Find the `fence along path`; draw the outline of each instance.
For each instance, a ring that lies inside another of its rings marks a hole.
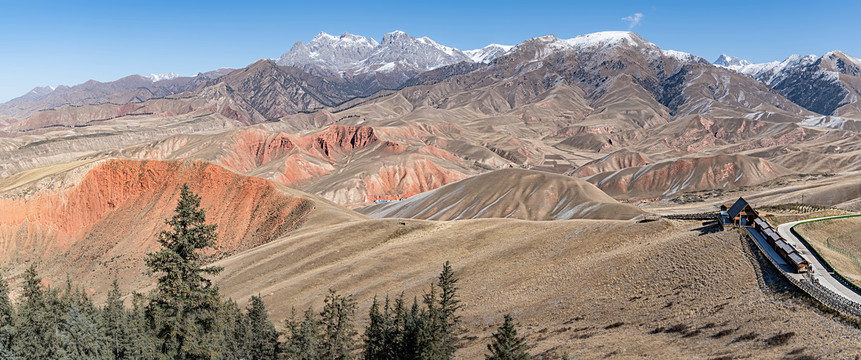
[[[806,293],[820,303],[829,308],[844,314],[856,317],[861,319],[861,304],[851,301],[840,295],[812,281],[809,274],[795,276],[799,274],[790,273],[782,266],[778,265],[773,257],[769,255],[764,246],[769,246],[757,229],[752,228],[745,228],[748,235],[771,265],[786,279],[797,288]]]

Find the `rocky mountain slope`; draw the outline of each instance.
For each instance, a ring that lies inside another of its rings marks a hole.
[[[480,49],[465,51],[442,45],[426,37],[416,38],[402,31],[395,31],[384,35],[380,43],[373,39],[347,33],[337,36],[321,33],[316,36],[307,44],[297,41],[289,51],[285,53],[277,60],[277,64],[299,68],[313,74],[345,77],[376,78],[382,88],[397,88],[407,80],[423,72],[445,66],[464,62],[487,63],[507,52],[512,47],[494,44]]]
[[[782,61],[759,64],[753,64],[748,61],[739,60],[734,63],[718,64],[756,78],[794,102],[820,115],[861,120],[861,108],[858,104],[858,98],[861,92],[861,60],[839,51],[832,51],[822,56],[810,55],[804,56],[794,55]]]

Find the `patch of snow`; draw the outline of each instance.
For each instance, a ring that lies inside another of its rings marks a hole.
[[[496,44],[491,44],[481,49],[467,50],[463,51],[473,62],[480,63],[488,63],[497,58],[510,52],[515,46],[502,45]]]
[[[170,73],[156,74],[151,74],[144,77],[147,78],[154,82],[173,79],[181,77],[182,76],[173,72],[168,72]]]
[[[667,57],[673,58],[681,62],[697,62],[700,58],[700,57],[693,55],[689,53],[673,50],[662,50],[663,55]]]
[[[388,62],[379,67],[375,69],[375,71],[380,72],[389,72],[394,71],[397,67],[395,63],[393,62]]]
[[[801,126],[820,128],[837,129],[845,129],[848,122],[852,122],[852,120],[834,116],[811,116],[802,121],[797,124]]]
[[[604,32],[598,32],[579,36],[569,39],[560,41],[561,43],[570,48],[578,48],[582,49],[600,47],[607,47],[623,43],[636,47],[640,45],[638,43],[634,38],[634,33],[627,31],[608,31]]]
[[[732,70],[736,70],[741,68],[745,66],[753,65],[753,63],[748,60],[744,59],[740,59],[737,57],[733,57],[723,54],[716,59],[713,63],[715,65],[721,67],[727,68]]]

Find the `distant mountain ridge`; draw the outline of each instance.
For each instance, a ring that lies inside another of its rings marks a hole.
[[[258,81],[269,78],[265,71],[244,80],[241,91],[229,86],[221,90],[204,91],[201,87],[211,87],[233,70],[226,69],[185,77],[172,73],[143,76],[134,75],[106,83],[91,81],[76,86],[39,87],[20,97],[0,105],[0,116],[21,119],[29,117],[39,111],[74,106],[109,104],[119,105],[139,103],[158,98],[200,96],[230,97],[236,105],[227,110],[237,120],[254,123],[298,112],[312,111],[374,94],[382,90],[398,90],[407,86],[440,81],[455,75],[476,71],[514,52],[537,52],[519,60],[523,69],[531,69],[535,62],[562,52],[586,54],[620,54],[635,48],[651,66],[660,66],[664,59],[672,59],[679,64],[710,65],[708,61],[690,53],[662,49],[630,31],[606,31],[562,39],[549,35],[529,39],[516,46],[492,44],[483,48],[465,51],[440,44],[426,37],[416,38],[400,30],[385,34],[380,42],[372,38],[346,33],[336,37],[322,32],[306,44],[300,41],[273,62],[280,67],[295,68],[302,72],[287,71],[289,76],[277,71],[278,87]],[[793,56],[782,62],[757,64],[723,54],[712,65],[750,76],[812,113],[804,121],[816,121],[815,116],[837,117],[861,118],[861,108],[858,104],[861,86],[861,61],[837,50],[822,56]],[[669,108],[673,115],[707,111],[717,98],[703,100],[698,109],[680,110],[672,100],[681,87],[657,89],[654,83],[642,83],[643,88],[655,95],[656,100]],[[618,64],[612,62],[594,63],[589,70],[598,79]],[[737,95],[737,102],[746,108],[766,114],[773,110],[756,108],[745,95]],[[250,65],[239,71],[264,70],[261,66]],[[734,84],[721,84],[719,88],[729,89]],[[277,94],[267,94],[268,90],[278,88]],[[779,98],[765,101],[774,106]],[[42,118],[38,123],[53,124]],[[99,121],[103,114],[90,119]],[[116,111],[118,117],[127,111]],[[78,112],[86,117],[86,109]],[[245,74],[233,78],[246,78]],[[607,91],[606,85],[599,91]],[[776,107],[788,109],[786,105]]]
[[[315,36],[307,45],[298,40],[292,48],[278,59],[276,63],[283,66],[291,66],[307,70],[315,67],[335,73],[361,74],[375,71],[380,72],[390,72],[398,69],[418,73],[461,62],[488,62],[510,50],[513,46],[492,44],[480,49],[463,51],[452,47],[442,45],[426,37],[416,38],[402,31],[394,31],[383,36],[382,40],[378,42],[372,38],[346,33],[336,37],[323,32]]]
[[[92,80],[74,86],[38,87],[22,96],[0,104],[0,115],[21,118],[29,116],[40,110],[54,109],[64,106],[74,106],[95,105],[108,103],[117,104],[124,104],[133,103],[180,93],[194,89],[208,81],[216,79],[234,70],[224,68],[188,77],[183,77],[175,73],[159,74],[151,74],[147,76],[132,75],[110,82],[101,82]]]
[[[825,116],[848,117],[861,117],[861,105],[858,100],[861,95],[861,60],[839,51],[831,51],[822,56],[812,55],[793,55],[782,61],[754,64],[749,61],[723,55],[713,63],[750,76],[760,81],[806,109]]]
[[[426,37],[416,38],[402,31],[395,31],[384,35],[381,42],[361,36],[347,33],[337,36],[321,33],[316,36],[307,44],[297,41],[290,50],[274,61],[277,65],[295,67],[317,77],[347,79],[350,88],[363,87],[366,91],[350,91],[355,96],[364,96],[382,89],[395,89],[401,87],[410,79],[423,72],[462,62],[473,63],[487,63],[511,50],[513,46],[492,44],[480,49],[465,51],[442,45]],[[41,110],[54,109],[64,106],[73,106],[134,103],[190,91],[230,73],[235,69],[221,69],[186,78],[175,73],[151,74],[146,76],[134,75],[104,83],[93,80],[75,86],[37,87],[26,94],[0,105],[0,116],[25,118]],[[332,103],[320,101],[328,106]]]

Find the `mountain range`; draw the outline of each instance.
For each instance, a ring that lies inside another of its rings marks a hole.
[[[822,115],[858,119],[861,113],[858,103],[861,85],[861,60],[839,51],[832,51],[822,56],[810,55],[804,56],[794,55],[782,61],[759,64],[754,64],[749,61],[723,55],[714,63],[750,76],[764,83],[784,96],[809,110]]]
[[[693,54],[663,49],[632,32],[601,32],[563,39],[550,35],[534,38],[512,47],[496,45],[466,52],[401,32],[391,32],[380,41],[351,34],[336,36],[320,33],[307,44],[298,42],[277,60],[261,60],[244,68],[161,80],[132,76],[109,83],[90,82],[70,88],[40,89],[1,106],[31,115],[4,119],[0,147],[9,155],[0,161],[0,175],[7,176],[27,169],[85,157],[110,156],[165,159],[194,158],[228,165],[237,145],[259,150],[275,146],[272,158],[232,168],[248,175],[255,174],[352,206],[419,193],[492,169],[511,166],[534,167],[554,172],[576,174],[627,200],[671,197],[681,192],[720,187],[746,186],[794,172],[826,172],[854,164],[856,146],[858,60],[836,51],[821,57],[792,57],[781,63],[755,64],[723,55],[715,65]],[[581,167],[617,171],[644,163],[593,164],[603,155],[617,152],[675,167],[691,167],[691,176],[716,176],[714,171],[697,170],[698,163],[733,167],[732,175],[671,185],[672,172],[648,165],[632,177],[584,172]],[[810,146],[818,153],[832,148],[833,161],[809,162]],[[627,184],[642,178],[642,170],[662,174],[647,186]],[[312,133],[326,140],[304,146]],[[743,173],[762,172],[746,181]],[[722,154],[738,154],[742,157],[715,158]],[[364,133],[361,143],[351,138]],[[313,170],[294,166],[299,161]],[[618,189],[640,189],[619,194]]]

